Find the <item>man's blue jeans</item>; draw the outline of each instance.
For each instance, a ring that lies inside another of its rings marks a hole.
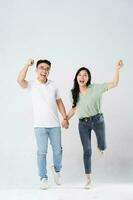
[[[46,159],[48,146],[48,139],[50,139],[50,142],[52,147],[53,155],[53,159],[54,167],[56,172],[60,172],[62,166],[61,161],[62,163],[62,155],[61,138],[61,128],[59,127],[46,128],[40,127],[36,127],[38,128],[34,128],[36,138],[37,148],[37,157],[38,169],[40,178],[44,178],[48,179],[47,172],[47,168],[46,163],[47,163]]]
[[[84,163],[85,171],[86,174],[90,174],[91,172],[91,156],[92,152],[91,143],[91,131],[93,130],[95,132],[97,141],[98,148],[101,150],[105,150],[106,148],[105,131],[105,127],[103,114],[98,114],[96,115],[91,117],[87,119],[87,118],[80,119],[79,122],[79,131],[84,153],[83,154]]]

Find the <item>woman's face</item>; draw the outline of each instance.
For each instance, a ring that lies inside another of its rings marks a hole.
[[[82,86],[86,86],[87,82],[88,82],[89,78],[88,74],[86,70],[81,70],[77,76],[77,79],[79,86],[84,87]]]

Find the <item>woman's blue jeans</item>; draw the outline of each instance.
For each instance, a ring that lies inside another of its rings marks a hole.
[[[86,175],[91,173],[91,156],[92,152],[91,143],[91,131],[93,130],[95,132],[97,141],[98,148],[101,150],[105,150],[106,148],[105,130],[105,126],[103,114],[97,114],[97,115],[87,118],[79,119],[79,130],[81,141],[83,148],[83,152],[84,166]]]

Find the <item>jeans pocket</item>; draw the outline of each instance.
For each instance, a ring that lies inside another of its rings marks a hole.
[[[99,116],[94,120],[98,123],[100,123],[104,122],[104,117],[105,116],[101,115]]]
[[[87,122],[81,121],[80,120],[78,126],[79,130],[86,128],[86,126]]]

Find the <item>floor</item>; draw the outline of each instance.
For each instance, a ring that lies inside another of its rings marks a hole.
[[[51,185],[49,189],[47,190],[40,190],[38,185],[30,186],[16,186],[0,187],[0,199],[3,200],[43,200],[41,199],[48,200],[98,200],[133,200],[133,184],[118,184],[120,183],[114,184],[109,183],[99,184],[100,183],[93,185],[93,187],[89,190],[85,190],[82,185],[78,184],[72,185],[67,185],[57,186]]]

